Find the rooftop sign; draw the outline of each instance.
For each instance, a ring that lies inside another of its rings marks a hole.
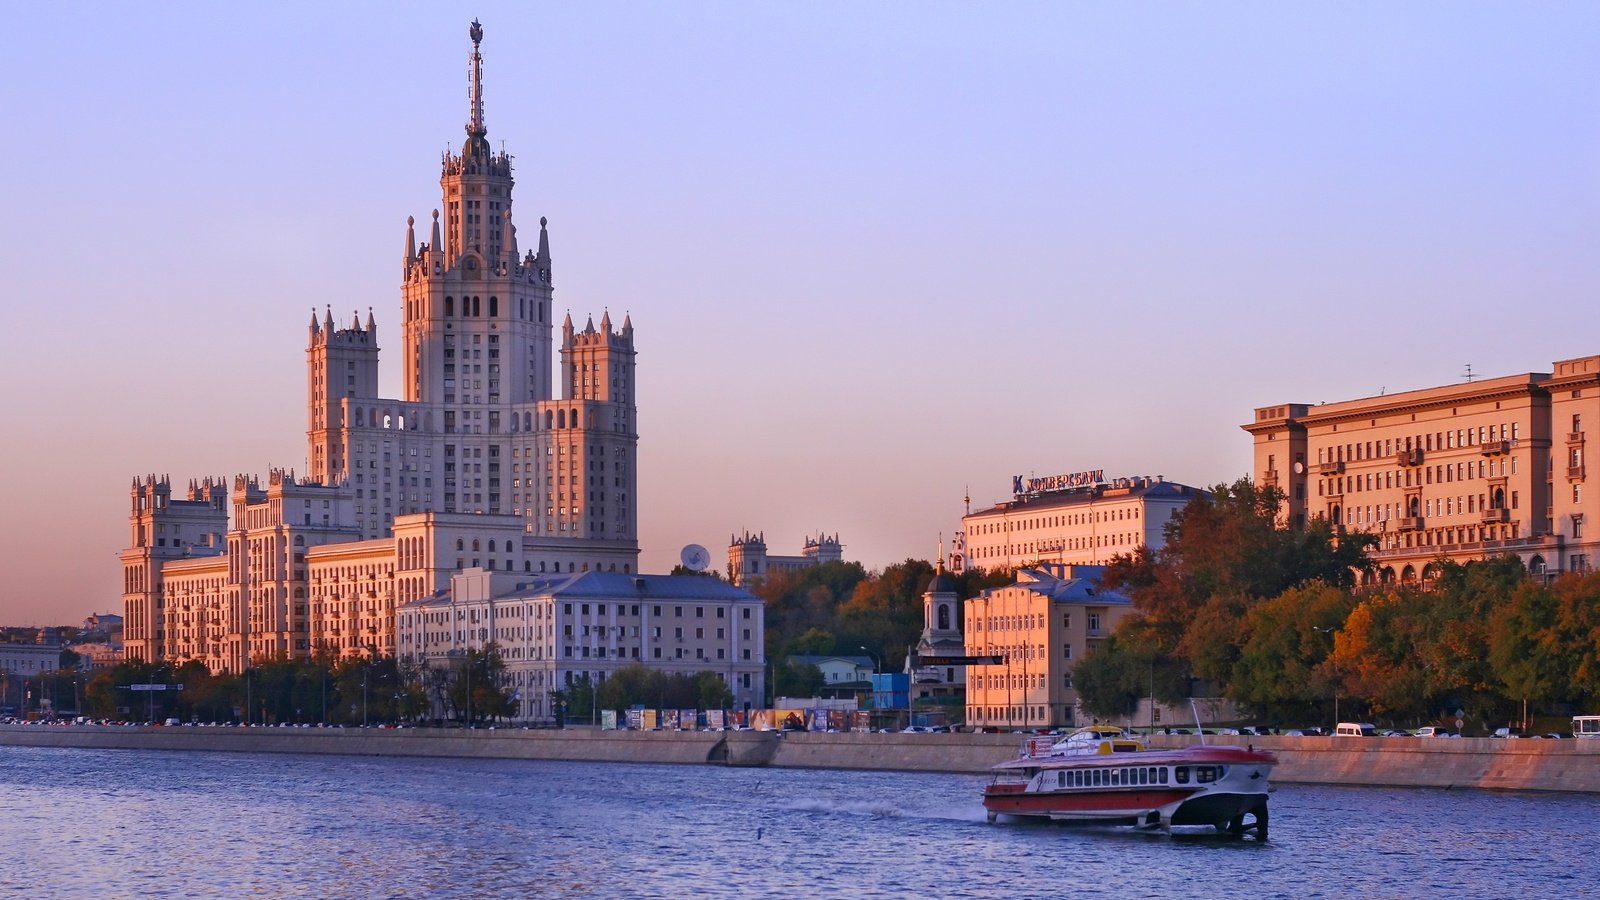
[[[1043,493],[1095,486],[1105,481],[1103,470],[1091,470],[1081,472],[1024,479],[1021,475],[1013,476],[1013,494]]]

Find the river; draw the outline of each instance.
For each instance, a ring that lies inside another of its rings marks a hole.
[[[1241,896],[1248,897],[1600,896],[1593,846],[1600,824],[1600,796],[1283,785],[1273,794],[1271,841],[1230,841],[1210,836],[987,823],[978,800],[984,777],[876,772],[491,760],[424,759],[0,747],[0,892],[6,896],[427,897],[946,897],[981,898]]]

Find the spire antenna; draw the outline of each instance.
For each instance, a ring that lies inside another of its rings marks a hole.
[[[483,28],[475,18],[469,29],[469,35],[473,44],[470,74],[470,99],[471,103],[467,133],[473,137],[481,137],[486,134],[484,119],[482,72],[482,57],[479,49],[483,35]]]

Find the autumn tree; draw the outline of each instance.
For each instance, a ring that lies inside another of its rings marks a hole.
[[[1343,627],[1355,601],[1347,590],[1320,582],[1310,582],[1253,605],[1246,614],[1245,629],[1247,635],[1234,668],[1228,696],[1259,719],[1285,721],[1316,717],[1319,710],[1327,709],[1336,687],[1321,667],[1332,651],[1334,632]]]
[[[1134,554],[1115,557],[1106,572],[1105,585],[1128,592],[1136,612],[1119,626],[1120,647],[1138,657],[1181,661],[1194,676],[1209,680],[1226,693],[1249,637],[1249,610],[1262,601],[1313,580],[1347,590],[1368,564],[1367,551],[1376,541],[1372,536],[1357,532],[1336,536],[1330,523],[1320,517],[1301,527],[1286,527],[1277,522],[1283,493],[1244,478],[1198,495],[1164,524],[1164,545],[1156,550],[1141,546]],[[1162,696],[1158,680],[1158,699],[1177,702],[1187,694]]]

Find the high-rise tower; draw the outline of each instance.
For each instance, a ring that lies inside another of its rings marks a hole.
[[[481,25],[470,27],[469,108],[461,151],[445,153],[441,161],[441,199],[419,244],[415,219],[407,220],[402,267],[403,400],[378,399],[376,323],[336,330],[331,314],[311,324],[308,354],[308,461],[312,478],[353,489],[357,524],[368,539],[389,535],[396,516],[422,512],[512,515],[521,520],[534,570],[632,567],[636,559],[634,355],[632,321],[613,333],[609,315],[577,334],[568,325],[560,337],[562,393],[555,393],[552,265],[548,222],[540,218],[536,249],[522,251],[513,221],[513,159],[487,143]]]
[[[237,477],[231,499],[221,480],[191,485],[189,500],[174,500],[165,477],[134,480],[131,545],[122,555],[129,658],[200,661],[213,670],[240,670],[256,661],[321,652],[375,656],[395,653],[396,608],[449,590],[453,575],[468,569],[531,573],[637,572],[635,357],[631,319],[613,332],[609,314],[579,333],[566,324],[560,343],[563,393],[555,393],[550,237],[541,217],[535,251],[521,251],[512,218],[512,158],[489,147],[485,122],[482,25],[472,22],[466,141],[442,158],[441,200],[419,245],[414,218],[407,221],[402,266],[403,379],[399,400],[380,396],[378,325],[370,308],[336,324],[334,309],[313,310],[307,340],[307,478],[281,468],[270,471],[265,488],[253,475]]]

